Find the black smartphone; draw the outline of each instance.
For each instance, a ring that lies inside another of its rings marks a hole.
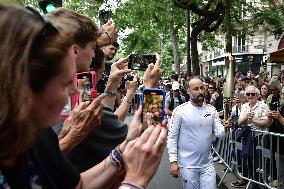
[[[148,67],[149,64],[154,63],[155,65],[156,59],[156,55],[150,54],[138,55],[140,54],[131,54],[129,58],[128,68],[132,70],[138,70],[145,71]]]
[[[147,125],[147,126],[159,124],[164,120],[165,112],[165,91],[162,89],[154,88],[150,88],[152,89],[144,89],[142,95],[142,101],[143,115],[142,119],[143,121],[143,125]]]
[[[110,20],[112,12],[111,14],[111,11],[105,10],[103,10],[99,12],[99,16],[100,24],[101,26],[107,23],[108,21],[109,20]]]
[[[273,111],[278,111],[279,105],[279,103],[277,102],[272,102],[274,103],[270,103],[270,110]]]

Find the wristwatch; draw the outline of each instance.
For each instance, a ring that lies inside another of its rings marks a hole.
[[[132,103],[132,101],[131,100],[126,97],[128,96],[126,96],[122,99],[128,103],[129,103],[130,106]]]
[[[115,97],[116,96],[116,92],[112,91],[105,90],[104,93],[106,96]]]

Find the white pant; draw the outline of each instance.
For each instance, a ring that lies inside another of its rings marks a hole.
[[[216,173],[213,165],[212,164],[204,168],[182,168],[180,169],[183,182],[183,185],[184,189],[216,189]]]

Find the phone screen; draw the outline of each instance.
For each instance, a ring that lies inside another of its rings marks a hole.
[[[129,63],[129,69],[136,70],[140,70],[145,71],[148,67],[149,64],[157,62],[156,61],[156,56],[154,55],[142,55],[132,54],[131,56],[130,54]]]
[[[161,123],[163,123],[162,122],[164,118],[164,108],[165,100],[164,91],[160,89],[145,89],[143,92],[143,125],[145,125],[146,123],[147,126],[154,125]]]
[[[80,102],[91,101],[93,99],[92,94],[94,82],[93,84],[93,77],[92,73],[80,73],[78,74],[77,75],[77,84],[79,95],[79,104]]]

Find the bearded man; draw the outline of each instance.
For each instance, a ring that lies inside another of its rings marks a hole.
[[[188,92],[190,96],[190,101],[178,106],[173,112],[169,127],[167,146],[169,155],[171,176],[175,177],[182,176],[184,189],[216,189],[216,173],[213,165],[211,153],[212,137],[213,134],[220,138],[224,136],[225,132],[225,128],[230,127],[231,125],[230,121],[225,121],[223,126],[216,110],[213,106],[204,103],[205,95],[205,91],[203,83],[200,79],[194,78],[189,81]]]

